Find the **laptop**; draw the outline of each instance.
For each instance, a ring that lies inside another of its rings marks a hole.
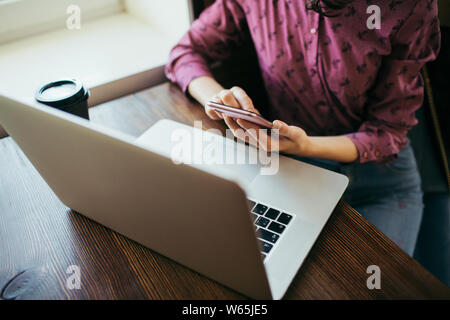
[[[249,297],[257,299],[281,299],[287,290],[349,183],[346,176],[280,155],[276,159],[276,166],[270,167],[274,163],[203,163],[199,161],[187,161],[180,150],[189,150],[193,143],[179,137],[202,137],[199,141],[209,141],[208,150],[213,146],[240,146],[234,140],[216,134],[168,120],[159,121],[138,139],[55,109],[29,101],[20,101],[0,95],[0,124],[5,128],[60,200],[69,208],[159,253]],[[235,153],[247,156],[258,151],[250,146]],[[200,156],[207,150],[199,147],[189,155]]]

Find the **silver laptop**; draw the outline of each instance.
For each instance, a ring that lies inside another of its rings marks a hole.
[[[0,95],[0,122],[20,147],[54,192],[66,206],[200,273],[252,298],[261,299],[278,299],[282,298],[346,188],[349,180],[343,175],[282,156],[271,160],[277,163],[220,163],[196,161],[188,162],[180,150],[189,150],[194,143],[184,138],[202,136],[201,141],[210,143],[195,149],[190,155],[194,158],[210,151],[211,147],[238,146],[234,141],[209,132],[168,120],[159,121],[138,139],[95,124],[52,108],[25,101],[20,102]],[[257,151],[250,147],[237,149],[236,155],[248,156]]]

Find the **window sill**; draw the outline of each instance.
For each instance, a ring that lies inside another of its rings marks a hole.
[[[178,40],[126,13],[122,13],[83,24],[80,30],[60,30],[0,45],[0,88],[12,96],[28,97],[33,96],[35,92],[41,85],[56,79],[69,77],[80,79],[91,91],[90,106],[95,105],[158,84],[165,80],[163,69],[168,57],[171,48]]]

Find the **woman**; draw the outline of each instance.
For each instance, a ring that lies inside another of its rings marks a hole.
[[[232,53],[232,49],[246,41],[253,41],[257,52],[262,75],[269,98],[269,108],[263,115],[272,119],[281,136],[277,151],[297,156],[324,160],[320,165],[332,164],[334,169],[348,175],[351,182],[343,198],[408,253],[413,254],[422,216],[422,194],[414,157],[406,136],[409,129],[417,123],[414,113],[422,104],[424,93],[420,70],[425,63],[435,58],[440,46],[440,34],[436,0],[376,1],[382,16],[377,17],[367,13],[372,1],[332,0],[280,0],[266,1],[244,0],[217,0],[193,24],[189,31],[173,49],[166,70],[167,76],[203,105],[210,100],[258,112],[249,96],[239,87],[224,89],[213,77],[208,66],[209,62],[226,58]],[[248,130],[256,127],[248,122],[224,117],[225,122],[238,138],[244,139],[241,128]],[[255,145],[264,143],[267,136],[253,134],[249,142]],[[222,115],[205,106],[205,111],[210,118],[220,120]],[[380,29],[369,28],[368,19],[381,19]]]

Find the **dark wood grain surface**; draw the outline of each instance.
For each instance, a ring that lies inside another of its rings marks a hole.
[[[55,196],[11,138],[0,139],[0,287],[2,298],[7,299],[240,299],[245,297],[138,244],[68,209]],[[343,202],[336,209],[288,291],[286,299],[395,299],[450,298],[450,290],[361,217],[356,211]],[[226,128],[220,123],[206,119],[200,106],[187,99],[175,86],[167,83],[93,108],[89,112],[93,121],[132,135],[138,136],[160,119],[168,118],[192,125],[195,120],[203,119],[205,128]],[[381,270],[381,290],[369,290],[366,285],[367,276],[366,270],[369,265],[378,265]],[[78,265],[81,273],[81,289],[67,290],[66,281],[70,275],[65,272],[70,265]]]

